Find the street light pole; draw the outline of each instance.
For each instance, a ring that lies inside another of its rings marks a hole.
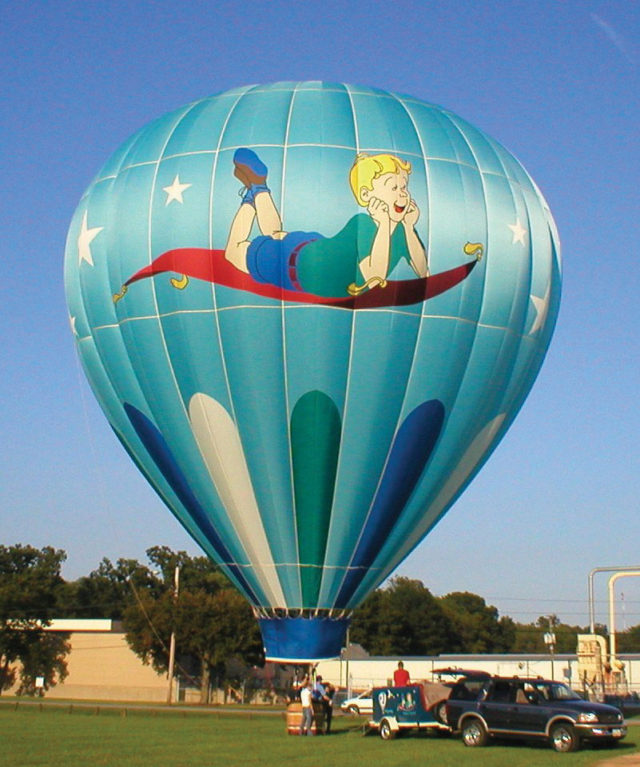
[[[554,653],[556,641],[556,636],[552,629],[552,623],[550,618],[549,625],[549,631],[544,634],[544,643],[548,646],[550,654],[551,666],[551,677],[552,681],[555,681],[554,674]]]
[[[175,656],[176,639],[175,630],[175,616],[174,618],[170,640],[169,657],[168,682],[167,703],[170,705],[173,701],[173,684],[174,678]],[[179,593],[179,579],[180,569],[179,565],[176,565],[174,573],[174,590],[173,594],[174,608],[176,607]]]

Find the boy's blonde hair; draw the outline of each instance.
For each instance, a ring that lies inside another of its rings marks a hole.
[[[361,191],[363,187],[369,190],[373,189],[373,180],[386,173],[395,173],[402,170],[409,174],[411,173],[411,164],[391,154],[380,154],[376,155],[358,154],[350,171],[349,182],[353,193],[359,205],[365,208],[368,203],[361,196]]]

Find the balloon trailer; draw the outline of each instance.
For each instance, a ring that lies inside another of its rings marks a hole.
[[[383,740],[390,740],[396,737],[400,732],[414,729],[433,731],[438,734],[451,732],[451,728],[445,724],[439,710],[444,701],[437,699],[435,703],[430,700],[430,683],[425,682],[401,687],[386,687],[374,688],[372,692],[373,708],[372,718],[365,724],[365,734],[377,731]]]

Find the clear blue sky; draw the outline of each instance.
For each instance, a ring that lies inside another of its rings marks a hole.
[[[182,1],[3,2],[0,7],[1,178],[0,381],[1,393],[0,544],[52,545],[67,550],[66,578],[88,574],[104,556],[144,558],[144,549],[156,544],[198,551],[126,457],[95,403],[77,363],[62,289],[62,262],[67,227],[80,196],[103,162],[126,138],[151,119],[198,98],[239,85],[280,80],[322,79],[367,85],[410,94],[453,110],[503,143],[525,165],[542,190],[556,218],[563,247],[565,291],[556,333],[538,381],[513,427],[476,480],[436,529],[396,572],[423,580],[437,596],[456,590],[474,591],[518,621],[554,612],[568,622],[587,624],[587,574],[593,566],[640,565],[640,422],[639,261],[640,83],[640,3],[588,0],[521,2],[398,0],[392,3],[255,1],[251,3]],[[619,583],[627,625],[640,624],[640,578]],[[598,585],[599,618],[605,619],[606,577]]]

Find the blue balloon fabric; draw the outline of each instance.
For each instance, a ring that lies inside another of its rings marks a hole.
[[[521,164],[502,146],[451,112],[411,97],[345,84],[306,82],[242,87],[195,102],[148,124],[114,153],[83,195],[70,225],[65,258],[65,288],[76,346],[89,381],[119,440],[177,519],[250,601],[261,626],[267,658],[311,662],[339,654],[351,611],[396,568],[443,516],[491,454],[518,412],[540,369],[554,328],[560,300],[561,272],[558,237],[547,203]]]

